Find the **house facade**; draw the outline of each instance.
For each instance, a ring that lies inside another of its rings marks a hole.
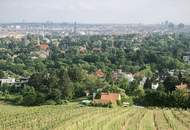
[[[99,104],[103,104],[114,103],[118,103],[116,102],[121,100],[121,95],[118,93],[101,93],[100,99],[94,99],[94,101],[92,102]]]
[[[15,78],[9,78],[11,77],[7,78],[0,79],[0,83],[1,85],[6,84],[14,84],[16,82]]]

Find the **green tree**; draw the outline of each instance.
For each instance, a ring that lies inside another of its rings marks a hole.
[[[144,85],[144,89],[151,89],[152,87],[152,82],[150,78],[147,78]]]
[[[175,90],[176,84],[178,83],[178,79],[177,78],[172,76],[168,76],[168,78],[167,76],[163,83],[165,88],[167,92],[171,92]]]
[[[0,79],[5,77],[5,75],[3,71],[0,71]]]
[[[77,82],[75,81],[79,82],[85,79],[85,74],[82,68],[78,66],[71,66],[73,67],[69,67],[68,72],[69,76],[72,81]]]
[[[28,106],[35,105],[36,103],[36,99],[37,95],[35,90],[34,87],[33,87],[26,85],[25,85],[22,91],[22,93],[23,99],[22,104]]]
[[[62,97],[66,99],[72,99],[72,98],[74,94],[74,88],[73,84],[70,79],[68,73],[68,71],[66,70],[61,70],[59,76],[60,77],[59,84],[60,88],[62,92]]]

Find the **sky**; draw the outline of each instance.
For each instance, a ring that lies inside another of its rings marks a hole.
[[[75,21],[81,23],[107,23],[128,24],[134,23],[151,24],[156,24],[166,20],[176,23],[181,23],[190,24],[190,0],[0,0],[0,23],[21,22],[45,22],[49,21],[54,22],[73,22]]]

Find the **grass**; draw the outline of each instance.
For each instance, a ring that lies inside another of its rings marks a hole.
[[[172,109],[154,109],[140,108],[130,107],[126,108],[118,107],[112,108],[90,107],[84,106],[86,107],[82,107],[77,103],[73,102],[66,105],[51,105],[34,107],[30,107],[14,106],[6,104],[0,104],[0,130],[61,130],[190,130],[190,112],[188,111]]]
[[[146,114],[145,114],[140,123],[140,128],[138,129],[143,130],[156,130],[154,122],[154,119],[153,110],[147,110]]]

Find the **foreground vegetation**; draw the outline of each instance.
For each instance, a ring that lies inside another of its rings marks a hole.
[[[33,107],[28,107],[5,105],[0,105],[0,129],[5,130],[23,130],[21,129],[30,130],[189,130],[190,128],[190,111],[186,109],[186,111],[178,109],[159,109],[157,108],[151,109],[135,107],[131,107],[125,108],[121,107],[107,108],[93,107],[81,106],[76,103],[71,103],[67,105],[53,105]]]

